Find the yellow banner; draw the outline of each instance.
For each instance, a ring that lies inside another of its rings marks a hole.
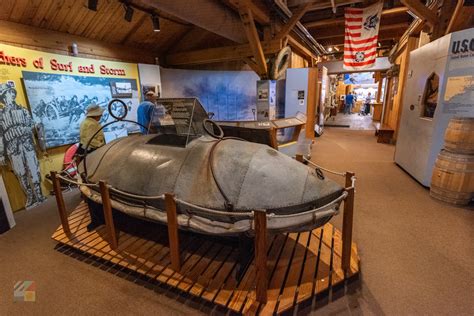
[[[22,71],[62,75],[68,75],[92,77],[100,77],[114,79],[129,79],[136,80],[138,94],[134,92],[134,103],[138,102],[140,91],[138,68],[137,64],[83,58],[71,56],[60,55],[12,46],[0,44],[0,84],[10,87],[14,87],[16,93],[15,103],[28,108],[25,86],[22,80]],[[41,171],[41,184],[43,193],[46,194],[51,188],[49,181],[45,180],[45,176],[52,170],[59,171],[64,168],[63,163],[64,153],[68,146],[61,146],[63,147],[52,148],[43,153],[36,149]],[[14,210],[18,210],[24,207],[26,199],[17,177],[14,173],[14,166],[11,160],[6,168],[0,168],[5,182],[10,201]],[[0,104],[1,110],[4,104]]]
[[[123,78],[138,79],[138,66],[137,64],[108,61],[60,55],[6,45],[0,43],[0,83],[5,83],[9,81],[13,81],[17,90],[17,102],[22,105],[26,106],[26,100],[25,93],[21,87],[22,71],[28,71],[70,75],[92,76],[96,77]]]

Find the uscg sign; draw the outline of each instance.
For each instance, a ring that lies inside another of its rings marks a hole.
[[[451,50],[452,54],[467,53],[469,52],[474,53],[474,38],[470,38],[472,39],[465,39],[453,41],[452,44]]]

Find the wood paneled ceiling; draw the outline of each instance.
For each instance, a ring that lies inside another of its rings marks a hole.
[[[230,28],[230,24],[235,22],[235,15],[240,23],[237,10],[240,0],[164,0],[128,0],[128,2],[144,10],[134,10],[132,21],[128,23],[124,18],[125,10],[123,1],[115,0],[98,0],[97,11],[88,10],[87,0],[1,0],[0,19],[45,29],[67,33],[109,43],[123,45],[150,51],[157,56],[199,49],[233,45],[237,43],[218,29],[223,28]],[[331,11],[331,1],[287,0],[287,4],[294,13],[302,3],[311,2],[313,6],[303,16],[300,22],[305,26],[313,37],[325,46],[339,45],[343,43],[344,26],[343,17],[344,8],[349,5],[363,7],[372,1],[352,0],[333,0],[339,5],[335,14]],[[405,31],[412,19],[406,10],[395,9],[403,7],[398,0],[385,1],[385,10],[396,10],[382,17],[380,37],[383,41],[395,42]],[[250,3],[262,40],[264,31],[272,23],[282,24],[275,11],[276,0],[255,0]],[[154,32],[150,12],[156,12],[160,17],[161,32]],[[212,14],[207,17],[199,10],[215,11],[215,25],[212,25]],[[179,11],[180,5],[187,14],[188,19]],[[229,31],[242,32],[234,27],[240,26],[235,24]],[[204,23],[195,23],[198,16]],[[174,8],[174,13],[169,10],[160,9]],[[224,16],[218,17],[218,13]]]
[[[124,4],[117,0],[98,0],[97,11],[88,10],[87,0],[2,0],[0,8],[0,19],[45,29],[67,33],[109,43],[117,44],[150,50],[158,55],[165,53],[176,44],[189,32],[196,29],[194,25],[148,7],[142,7],[150,12],[156,11],[160,17],[160,32],[154,32],[150,13],[135,9],[131,23],[124,19]],[[214,35],[207,31],[198,28],[201,34],[200,38]]]

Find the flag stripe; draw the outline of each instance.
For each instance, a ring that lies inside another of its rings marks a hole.
[[[360,24],[363,20],[362,17],[346,17],[345,20],[346,24],[348,21],[349,23],[352,22],[360,22]]]
[[[364,57],[366,61],[368,57],[376,56],[376,51],[372,51],[374,52],[371,52],[367,54],[366,53]],[[355,55],[356,54],[350,54],[346,55],[345,53],[344,58],[345,59],[350,59],[350,60],[354,59]]]
[[[361,33],[360,32],[358,33],[354,33],[346,32],[345,35],[347,37],[361,37]]]
[[[377,47],[377,44],[372,44],[374,45],[359,47],[357,48],[353,47],[349,47],[347,50],[345,47],[344,51],[345,53],[348,52],[355,52],[368,51],[372,50]]]
[[[363,9],[347,8],[345,9],[345,13],[358,14],[363,14]]]
[[[357,63],[359,62],[344,62],[344,66],[354,67],[370,65],[375,63],[375,59],[372,60],[363,62]]]
[[[360,25],[347,25],[345,26],[346,30],[361,30],[362,28],[362,26]]]
[[[377,35],[368,39],[358,40],[350,40],[346,39],[344,43],[345,44],[353,45],[357,45],[369,43],[375,41],[377,41],[378,37]]]

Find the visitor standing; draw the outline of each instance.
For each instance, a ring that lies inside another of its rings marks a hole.
[[[352,114],[352,109],[354,102],[354,97],[352,93],[350,92],[346,95],[345,99],[345,103],[344,114]]]
[[[149,126],[153,112],[154,106],[155,106],[156,94],[152,91],[148,91],[145,95],[145,101],[139,104],[137,112],[137,120],[140,125],[141,133],[143,134],[147,134],[147,129]]]
[[[369,115],[370,113],[370,108],[372,99],[371,94],[370,92],[369,92],[365,100],[365,106],[364,111],[365,115]]]

